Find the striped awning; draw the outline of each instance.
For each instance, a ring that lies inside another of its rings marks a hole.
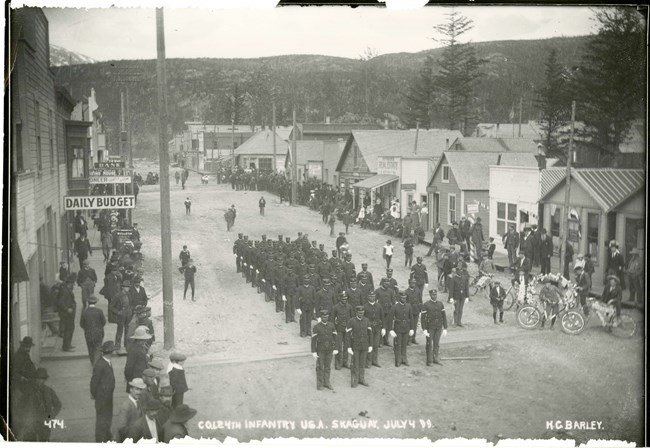
[[[580,168],[571,170],[571,176],[600,206],[604,212],[608,213],[625,201],[645,186],[645,170],[621,169],[598,169]],[[545,199],[554,189],[564,181],[566,174],[566,168],[553,168],[542,171],[541,182],[541,202]]]

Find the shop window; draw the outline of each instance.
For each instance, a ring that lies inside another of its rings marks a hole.
[[[456,195],[452,194],[448,194],[448,224],[452,224],[453,222],[457,220],[457,218]]]
[[[71,178],[85,178],[84,161],[84,149],[80,147],[73,147],[71,166]]]
[[[508,203],[497,202],[497,234],[503,235],[507,232],[510,225],[515,225],[515,228],[517,228],[517,205]]]
[[[261,171],[272,171],[273,169],[272,162],[272,158],[260,158],[258,159],[259,169]]]
[[[596,213],[587,213],[587,252],[591,254],[591,260],[596,264],[598,255],[599,233],[599,228],[600,214]]]

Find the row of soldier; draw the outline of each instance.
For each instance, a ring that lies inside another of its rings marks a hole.
[[[322,360],[318,353],[329,351],[325,347],[333,346],[330,354],[335,357],[335,369],[350,368],[352,373],[352,385],[365,384],[364,369],[372,365],[379,367],[378,352],[380,345],[391,346],[388,334],[392,335],[395,366],[408,365],[406,346],[415,342],[418,322],[422,317],[422,328],[427,330],[427,365],[438,361],[437,342],[447,324],[443,306],[437,299],[436,291],[430,291],[431,301],[438,303],[427,316],[423,316],[423,291],[428,289],[428,273],[420,256],[412,268],[408,288],[400,292],[392,269],[387,269],[376,290],[372,273],[368,271],[368,263],[363,263],[358,273],[349,253],[342,260],[334,250],[329,258],[322,244],[308,240],[308,235],[299,234],[296,240],[279,235],[277,240],[268,240],[264,234],[259,241],[253,241],[241,233],[233,246],[236,268],[258,293],[264,293],[266,301],[275,302],[276,312],[284,311],[286,323],[295,322],[295,315],[300,315],[300,337],[311,336],[313,352],[317,355],[317,388],[329,387],[329,363],[327,355]],[[370,356],[356,352],[362,347]],[[369,324],[364,326],[354,321],[359,319]],[[312,331],[312,320],[319,321]],[[329,326],[322,328],[331,319]],[[353,356],[350,363],[347,355]]]

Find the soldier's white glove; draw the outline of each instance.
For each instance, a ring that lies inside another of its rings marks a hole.
[[[394,339],[396,336],[396,335],[395,331],[392,330],[391,329],[390,334]]]
[[[468,303],[469,299],[468,296],[465,300],[465,303]]]
[[[333,350],[333,355],[338,355],[339,351],[337,350]]]
[[[428,290],[429,289],[429,285],[427,282],[424,286],[424,290]]]
[[[259,274],[259,270],[256,270],[256,273]]]
[[[351,355],[355,354],[353,353],[353,349],[352,348],[348,348],[347,351],[347,352]]]
[[[319,317],[316,319],[319,324],[321,322],[321,318]]]
[[[382,337],[385,336],[386,332],[385,328],[382,328],[381,331],[381,335]]]
[[[274,285],[273,284],[272,289],[277,290],[276,286]]]
[[[282,299],[285,303],[287,300],[286,295],[283,295],[282,298]]]
[[[299,307],[296,311],[297,314],[300,315],[302,314],[302,311]]]
[[[371,353],[373,349],[372,345],[371,347],[370,345],[368,348],[368,353]]]
[[[414,334],[414,330],[410,329],[412,330],[409,330],[409,336],[413,336]]]
[[[446,337],[447,333],[447,329],[443,329],[442,334],[443,337]]]
[[[430,337],[430,335],[428,331],[429,330],[423,330],[423,334],[428,338]]]
[[[247,267],[247,263],[243,263],[243,266],[246,267]]]
[[[316,360],[318,357],[318,355],[315,351],[314,353],[313,351],[312,355]]]

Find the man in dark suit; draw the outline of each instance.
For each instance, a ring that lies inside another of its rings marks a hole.
[[[437,300],[437,290],[429,290],[430,300],[424,303],[422,307],[421,322],[423,333],[426,337],[426,343],[425,347],[426,355],[426,365],[431,367],[432,363],[441,365],[439,358],[439,342],[441,336],[446,336],[447,332],[447,322],[446,315],[443,304]]]
[[[82,301],[83,309],[85,309],[87,305],[87,301],[88,297],[94,294],[94,289],[97,282],[97,276],[95,271],[89,264],[89,260],[87,259],[83,261],[82,266],[78,274],[77,283],[82,289]]]
[[[512,266],[516,260],[516,253],[519,246],[519,235],[515,230],[515,226],[511,225],[508,233],[503,236],[503,243],[508,253],[509,264]]]
[[[136,378],[142,378],[143,371],[148,367],[148,343],[151,338],[149,331],[145,326],[136,327],[136,331],[132,337],[133,343],[127,355],[127,358],[124,370],[124,375],[127,383]]]
[[[57,306],[60,319],[61,330],[63,338],[63,343],[62,350],[69,352],[74,351],[74,346],[71,345],[75,323],[76,303],[73,291],[74,284],[77,278],[76,273],[71,273],[66,279],[65,285],[60,288]]]
[[[146,389],[146,385],[140,377],[134,379],[127,384],[129,394],[127,398],[120,407],[118,413],[115,426],[113,432],[113,439],[119,443],[122,443],[128,436],[130,429],[142,415],[142,411],[138,402],[140,396]]]
[[[162,403],[153,397],[147,392],[143,392],[138,399],[138,403],[143,413],[143,415],[134,422],[129,429],[127,437],[133,439],[133,443],[137,443],[139,440],[144,439],[148,440],[153,439],[156,443],[163,440],[162,426],[157,418],[158,412],[162,407]]]
[[[95,306],[98,300],[96,296],[92,295],[87,299],[88,303],[88,307],[82,312],[80,319],[80,327],[84,330],[84,334],[91,364],[94,364],[98,353],[102,344],[104,336],[104,327],[106,323],[105,317],[103,311]]]
[[[129,301],[132,312],[136,307],[138,305],[142,305],[146,307],[149,299],[146,292],[145,288],[141,285],[142,279],[140,276],[136,276],[133,278],[133,282],[129,290]]]
[[[610,255],[607,266],[608,267],[607,272],[608,275],[615,275],[619,278],[620,282],[619,286],[625,291],[624,270],[625,264],[623,256],[619,250],[619,247],[617,242],[613,240],[610,243]]]
[[[365,372],[366,358],[368,353],[372,353],[373,348],[370,342],[372,339],[372,329],[369,320],[364,315],[364,307],[360,305],[356,307],[356,316],[349,320],[346,329],[346,333],[348,352],[352,357],[351,378],[351,387],[357,387],[358,384],[369,387],[365,380]]]
[[[96,414],[95,439],[97,443],[107,442],[111,440],[111,428],[113,413],[113,396],[115,385],[115,381],[113,369],[109,358],[114,349],[113,341],[108,341],[103,344],[101,349],[102,355],[94,364],[90,387],[91,396],[95,403]]]
[[[541,235],[540,231],[536,223],[531,226],[532,230],[531,236],[532,242],[532,261],[534,267],[540,266],[541,261],[540,257]]]
[[[591,281],[588,275],[585,274],[581,265],[574,266],[575,282],[577,287],[579,300],[581,305],[582,305],[584,314],[587,316],[589,315],[589,308],[586,304],[586,300],[591,288]]]
[[[552,238],[547,235],[547,231],[543,228],[540,233],[539,249],[539,253],[541,266],[541,274],[550,274],[551,270],[551,258],[554,250]]]
[[[85,232],[79,236],[75,241],[74,246],[74,250],[79,260],[80,269],[84,268],[83,267],[83,261],[87,259],[89,254],[92,255],[92,251],[89,240],[87,238]]]
[[[524,228],[523,240],[521,246],[520,252],[523,251],[528,259],[531,261],[531,266],[532,266],[534,247],[532,232],[532,230],[529,226]]]

